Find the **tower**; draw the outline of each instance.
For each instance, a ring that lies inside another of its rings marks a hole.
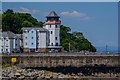
[[[44,28],[48,30],[49,32],[49,42],[48,49],[53,50],[57,50],[61,49],[60,42],[60,27],[61,21],[58,19],[60,18],[56,13],[55,11],[51,11],[48,16],[46,16],[47,19],[45,23],[44,24]]]

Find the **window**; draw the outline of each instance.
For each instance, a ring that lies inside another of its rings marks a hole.
[[[57,37],[55,37],[55,40],[57,40]]]
[[[3,49],[0,50],[3,51]]]
[[[24,38],[27,39],[27,37]]]
[[[5,50],[8,51],[8,49]]]
[[[50,27],[51,29],[51,24]]]
[[[27,46],[27,43],[26,44]]]
[[[33,30],[32,33],[34,32]]]
[[[26,33],[26,31],[23,32]]]
[[[56,43],[56,46],[58,46],[58,43]]]
[[[53,33],[51,30],[51,35]]]
[[[33,37],[30,38],[33,39]]]
[[[50,43],[50,38],[49,41]]]
[[[17,44],[16,45],[17,47]]]
[[[7,39],[6,41],[8,41]]]
[[[7,45],[6,47],[8,47]]]
[[[17,38],[16,39],[17,41]]]
[[[54,26],[57,28],[57,25]]]
[[[30,44],[33,45],[33,43]]]
[[[53,46],[53,43],[50,44]]]

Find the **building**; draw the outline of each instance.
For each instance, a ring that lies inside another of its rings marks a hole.
[[[26,52],[46,52],[48,44],[49,38],[48,30],[43,28],[32,28],[24,27],[23,29],[22,27],[23,33],[23,51]]]
[[[0,53],[9,53],[16,52],[20,52],[20,40],[18,36],[12,32],[8,31],[6,32],[0,32]]]
[[[45,17],[47,18],[47,19],[45,23],[44,22],[44,27],[43,28],[47,29],[49,32],[49,42],[48,49],[51,50],[60,50],[61,49],[60,42],[60,27],[61,21],[59,19],[60,17],[54,12],[56,11],[51,11],[49,15]]]
[[[20,47],[22,50],[23,46],[23,41],[22,34],[15,34],[19,37],[20,41]]]
[[[61,21],[59,19],[60,17],[54,12],[56,11],[51,11],[49,15],[45,17],[47,18],[47,19],[45,23],[44,24],[43,28],[32,28],[24,27],[22,28],[23,32],[23,51],[26,52],[40,52],[53,51],[57,50],[57,51],[61,50],[60,41],[60,27]]]

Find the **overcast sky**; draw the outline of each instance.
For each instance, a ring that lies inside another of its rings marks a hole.
[[[12,9],[16,12],[27,12],[33,14],[31,15],[39,20],[37,21],[44,21],[46,20],[45,17],[46,16],[48,15],[50,11],[54,10],[61,18],[62,24],[63,24],[70,27],[72,30],[73,31],[78,31],[82,32],[87,39],[91,42],[92,42],[93,45],[97,47],[102,47],[106,45],[110,46],[117,47],[118,41],[118,6],[117,2],[100,2],[102,3],[94,2],[77,2],[71,3],[65,2],[61,3],[45,2],[38,2],[34,3],[26,2],[20,3],[14,2],[16,3],[11,2],[13,3],[3,3],[3,7],[2,5],[3,11],[5,11],[8,9]]]

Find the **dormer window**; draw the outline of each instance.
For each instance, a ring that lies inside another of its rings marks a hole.
[[[35,31],[30,32],[33,33]]]

